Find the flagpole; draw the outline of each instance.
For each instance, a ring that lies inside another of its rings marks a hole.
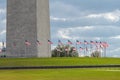
[[[25,43],[25,53],[24,56],[26,56],[26,52],[27,50],[26,47],[27,48]]]
[[[79,50],[80,54],[79,55],[81,56],[83,48],[81,46]]]
[[[4,48],[4,42],[2,40],[2,51],[3,55],[5,55],[3,50]]]
[[[86,46],[84,42],[84,56],[85,58],[86,48],[85,50]]]
[[[92,44],[90,44],[90,49],[92,55],[93,49],[93,48]]]
[[[76,50],[78,53],[78,46],[76,42]]]
[[[87,50],[86,51],[87,46],[88,45],[85,45],[89,43],[85,40],[84,41],[84,56],[86,56]]]
[[[88,54],[88,47],[86,45],[86,57]]]
[[[67,54],[67,58],[69,56],[69,52],[70,44],[68,47]]]
[[[106,48],[104,48],[104,57],[106,57]]]
[[[81,57],[82,52],[83,51],[79,50],[79,56]]]
[[[102,47],[100,47],[100,51],[101,57],[104,57],[104,48]]]

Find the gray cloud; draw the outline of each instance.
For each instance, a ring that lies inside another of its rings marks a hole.
[[[104,11],[105,12],[113,10],[117,8],[119,8],[120,2],[120,0],[75,0],[77,1],[73,0],[68,0],[70,1],[64,0],[58,0],[56,1],[61,1],[67,4],[69,4],[73,5],[82,10],[82,11],[87,10],[98,12],[100,12]]]

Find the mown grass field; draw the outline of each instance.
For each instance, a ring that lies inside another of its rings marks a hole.
[[[88,69],[29,69],[11,70],[0,70],[0,80],[120,80],[120,68],[98,68],[90,69],[86,68]],[[116,64],[114,65],[120,64],[120,58],[1,58],[0,61],[0,67],[6,66],[65,66],[88,65],[107,65],[107,64],[111,65]]]
[[[28,70],[0,70],[0,80],[120,80],[120,68],[116,68],[102,69],[104,68],[100,69],[96,68],[98,69],[50,69],[44,70],[46,69]]]
[[[72,66],[76,65],[74,66],[81,65],[105,65],[110,64],[108,65],[120,64],[120,58],[1,58],[0,61],[0,67],[5,66]]]

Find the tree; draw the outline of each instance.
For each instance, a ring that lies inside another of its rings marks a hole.
[[[76,49],[74,48],[76,47],[72,47],[69,45],[59,45],[54,49],[52,51],[52,57],[78,57],[78,53]]]
[[[101,52],[99,51],[95,51],[91,53],[91,57],[101,57]]]

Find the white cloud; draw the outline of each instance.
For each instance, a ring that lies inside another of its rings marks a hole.
[[[71,39],[70,34],[70,32],[67,28],[66,30],[62,29],[58,31],[58,37],[65,39]]]
[[[81,27],[71,28],[76,31],[77,30],[87,31],[88,30],[93,30],[95,28],[92,26],[83,26],[85,27]]]
[[[113,34],[116,29],[114,30],[115,29],[111,29],[114,27],[111,28],[110,26],[108,27],[101,26],[103,27],[99,26],[79,26],[77,27],[73,27],[63,28],[59,28],[54,36],[54,38],[64,39],[77,40],[77,39],[80,40],[95,40],[102,41],[100,40],[110,39],[111,34],[112,35],[116,35],[114,34]],[[112,32],[108,30],[113,30],[113,33],[110,33]],[[118,27],[117,30],[119,29]]]
[[[116,35],[118,36],[110,37],[110,39],[120,39],[120,35]]]
[[[101,40],[101,37],[94,37],[93,40]]]
[[[65,18],[61,18],[50,16],[50,19],[54,21],[63,21],[64,22],[68,20]]]
[[[55,21],[60,21],[64,22],[69,21],[77,21],[81,19],[84,19],[84,16],[76,17],[77,16],[72,17],[74,16],[70,17],[58,17],[50,16],[50,20]]]
[[[77,34],[81,34],[81,31],[86,31],[94,29],[94,27],[90,26],[87,26],[83,27],[75,27],[67,28],[63,28],[58,30],[58,34],[56,35],[60,38],[67,39],[77,40],[75,39],[83,38],[79,36],[81,35],[77,36],[79,35]]]
[[[5,14],[6,12],[6,8],[0,8],[0,14]]]
[[[0,35],[2,35],[6,33],[6,30],[4,30],[0,32]]]
[[[88,18],[103,18],[109,21],[114,22],[118,22],[120,19],[120,10],[116,10],[112,12],[103,13],[95,14],[91,14],[86,17]]]

